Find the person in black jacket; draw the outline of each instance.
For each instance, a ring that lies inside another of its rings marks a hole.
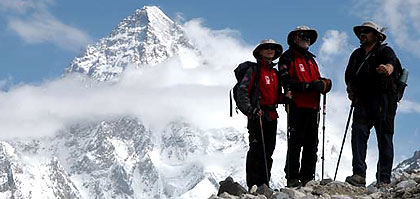
[[[320,95],[329,92],[331,88],[331,80],[321,77],[313,54],[309,51],[309,47],[316,41],[317,35],[316,31],[306,26],[299,26],[288,34],[288,39],[289,49],[282,54],[279,61],[279,71],[281,84],[283,85],[287,96],[291,94],[292,98],[287,105],[288,109],[288,148],[285,169],[287,183],[287,187],[295,187],[304,185],[315,177],[315,170],[317,158],[318,134],[318,121],[320,105]]]
[[[241,81],[238,90],[238,107],[242,112],[247,114],[248,122],[247,126],[249,134],[249,150],[247,154],[246,165],[246,175],[247,185],[249,189],[254,185],[260,186],[264,184],[268,186],[271,174],[271,169],[273,161],[271,157],[275,148],[277,127],[277,121],[278,115],[276,110],[281,92],[278,82],[277,71],[274,66],[273,60],[277,59],[282,54],[282,46],[271,39],[264,40],[254,49],[253,54],[258,63],[246,62],[242,64],[252,64]]]
[[[347,87],[348,96],[351,101],[354,108],[351,140],[353,159],[352,158],[353,175],[346,178],[346,182],[356,186],[365,186],[366,182],[366,172],[367,166],[365,161],[367,149],[367,144],[371,128],[375,127],[379,153],[379,157],[376,176],[378,186],[389,184],[390,180],[394,154],[393,144],[394,124],[394,119],[396,114],[397,104],[395,84],[396,78],[394,67],[396,63],[396,56],[392,48],[382,43],[386,38],[382,28],[372,22],[366,22],[359,26],[353,28],[354,32],[359,39],[361,46],[351,54],[345,73],[345,80]]]

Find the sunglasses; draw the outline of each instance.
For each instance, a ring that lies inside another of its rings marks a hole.
[[[301,38],[303,40],[310,40],[311,36],[311,34],[307,32],[298,32],[297,34],[299,38]]]
[[[362,33],[366,34],[374,32],[374,30],[370,28],[364,28],[360,30],[359,33],[361,34]]]
[[[265,50],[269,50],[267,49],[275,50],[276,48],[272,45],[264,45],[260,47],[262,48],[260,49]]]

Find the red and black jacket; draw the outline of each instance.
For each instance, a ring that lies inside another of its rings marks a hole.
[[[320,93],[309,88],[309,83],[310,83],[320,79],[320,75],[316,61],[314,59],[315,56],[307,50],[305,50],[294,45],[291,45],[288,50],[284,52],[280,58],[279,65],[279,70],[280,82],[284,87],[285,91],[292,91],[293,100],[298,108],[304,108],[319,109]]]
[[[242,112],[247,113],[250,118],[253,108],[260,107],[264,111],[264,115],[270,120],[278,118],[278,115],[276,110],[278,102],[279,104],[283,98],[280,88],[277,73],[279,72],[274,68],[273,68],[275,64],[269,63],[263,60],[258,60],[256,67],[250,67],[240,83],[238,90],[238,107]],[[253,88],[255,80],[258,80],[257,84],[258,88],[255,93],[251,93],[255,90]],[[256,74],[260,73],[259,74],[259,78],[256,78]],[[258,100],[252,100],[257,96]],[[255,70],[259,70],[258,72]]]

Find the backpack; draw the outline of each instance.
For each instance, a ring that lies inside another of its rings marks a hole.
[[[238,65],[235,69],[234,72],[237,82],[231,90],[229,94],[230,102],[230,117],[232,117],[232,111],[233,107],[232,100],[232,94],[233,92],[233,97],[236,104],[238,104],[238,92],[237,94],[240,84],[240,83],[248,70],[248,69],[252,67],[254,71],[256,71],[255,79],[251,88],[251,104],[255,103],[258,97],[258,83],[260,75],[260,69],[255,62],[248,61]],[[239,109],[237,105],[235,109],[238,114],[238,108],[243,114],[247,115],[244,111],[240,109]]]
[[[396,94],[396,99],[398,103],[401,99],[402,99],[407,85],[408,75],[408,71],[407,69],[402,67],[401,63],[398,57],[396,55],[396,64],[394,67],[394,74],[392,78],[392,82],[391,84],[394,94]],[[378,52],[380,53],[386,45],[387,44],[384,44],[379,47]]]
[[[398,102],[402,99],[407,85],[408,75],[408,70],[405,68],[403,68],[398,58],[396,58],[396,67],[394,68],[398,69],[394,72],[396,72],[396,86],[396,96],[397,102]]]

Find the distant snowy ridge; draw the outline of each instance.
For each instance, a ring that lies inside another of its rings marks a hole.
[[[413,173],[411,172],[420,172],[420,151],[415,151],[413,157],[412,157],[403,161],[396,166],[397,167],[393,169],[393,171],[400,172],[401,171]]]
[[[30,156],[21,156],[20,152],[16,152],[14,147],[5,142],[0,142],[0,198],[28,199],[43,198],[47,199],[62,198],[81,198],[78,190],[70,178],[70,177],[55,157],[37,159]]]
[[[162,131],[149,131],[138,119],[125,117],[115,120],[75,125],[63,130],[56,137],[31,140],[0,142],[0,198],[129,198],[188,198],[198,193],[209,196],[217,190],[218,180],[233,174],[237,179],[242,175],[243,165],[242,159],[247,147],[244,134],[230,128],[205,131],[201,130],[181,121],[170,122]]]
[[[162,62],[175,55],[185,55],[196,51],[185,36],[181,28],[176,24],[156,6],[146,6],[141,9],[136,10],[134,14],[122,20],[112,32],[107,37],[100,39],[95,45],[89,45],[84,53],[80,56],[75,58],[67,69],[67,73],[77,72],[86,74],[96,80],[101,81],[116,81],[124,70],[129,64],[134,64],[138,67],[157,64]]]

